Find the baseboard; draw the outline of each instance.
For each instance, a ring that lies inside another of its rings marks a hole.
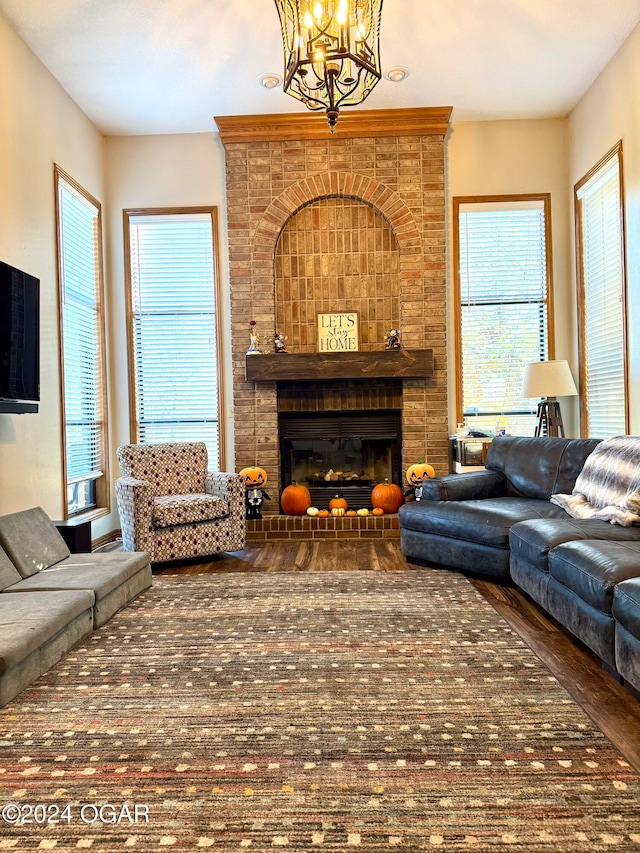
[[[121,529],[117,528],[119,529],[114,530],[95,539],[92,539],[92,551],[96,551],[103,546],[111,542],[118,540],[122,536]]]

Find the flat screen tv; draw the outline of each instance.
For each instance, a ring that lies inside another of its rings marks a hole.
[[[40,398],[39,375],[40,358],[39,345],[39,279],[0,261],[0,413],[20,413],[37,412]]]

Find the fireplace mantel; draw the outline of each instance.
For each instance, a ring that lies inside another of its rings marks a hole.
[[[400,349],[372,352],[367,351],[343,353],[286,353],[262,355],[246,355],[246,380],[253,382],[264,382],[297,380],[318,381],[337,379],[401,378],[427,378],[433,375],[433,349]]]

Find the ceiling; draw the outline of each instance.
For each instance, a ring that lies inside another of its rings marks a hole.
[[[268,90],[259,85],[259,77],[268,72],[282,73],[283,60],[278,16],[273,0],[9,0],[0,0],[1,12],[90,119],[106,135],[122,135],[203,132],[215,130],[213,116],[297,112],[305,108],[279,88]],[[453,121],[562,117],[572,109],[640,20],[640,0],[384,0],[381,34],[382,71],[399,64],[411,72],[401,84],[382,79],[362,108],[373,109],[453,105]]]

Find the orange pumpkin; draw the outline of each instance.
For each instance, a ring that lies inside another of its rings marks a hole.
[[[355,517],[357,514],[355,510],[347,510],[345,514],[348,517]]]
[[[325,518],[330,516],[330,514],[329,510],[325,509],[321,509],[318,513],[318,517],[320,517]]]
[[[421,461],[410,466],[407,470],[407,482],[412,486],[418,486],[426,479],[435,477],[435,471],[432,466]]]
[[[281,507],[283,512],[288,515],[304,515],[311,506],[312,502],[310,493],[307,487],[301,484],[291,484],[284,489],[281,495]]]
[[[258,466],[249,466],[242,469],[239,473],[243,478],[247,488],[252,488],[261,487],[265,485],[267,481],[267,474],[265,470]]]
[[[338,509],[342,509],[346,510],[348,505],[346,499],[337,495],[329,501],[329,510]]]
[[[395,513],[404,502],[404,497],[401,488],[394,484],[389,484],[387,479],[383,484],[379,484],[374,487],[371,494],[371,500],[374,508],[379,508],[385,513]]]
[[[384,515],[385,511],[383,508],[379,507],[375,507],[372,511],[372,515],[377,516]]]

